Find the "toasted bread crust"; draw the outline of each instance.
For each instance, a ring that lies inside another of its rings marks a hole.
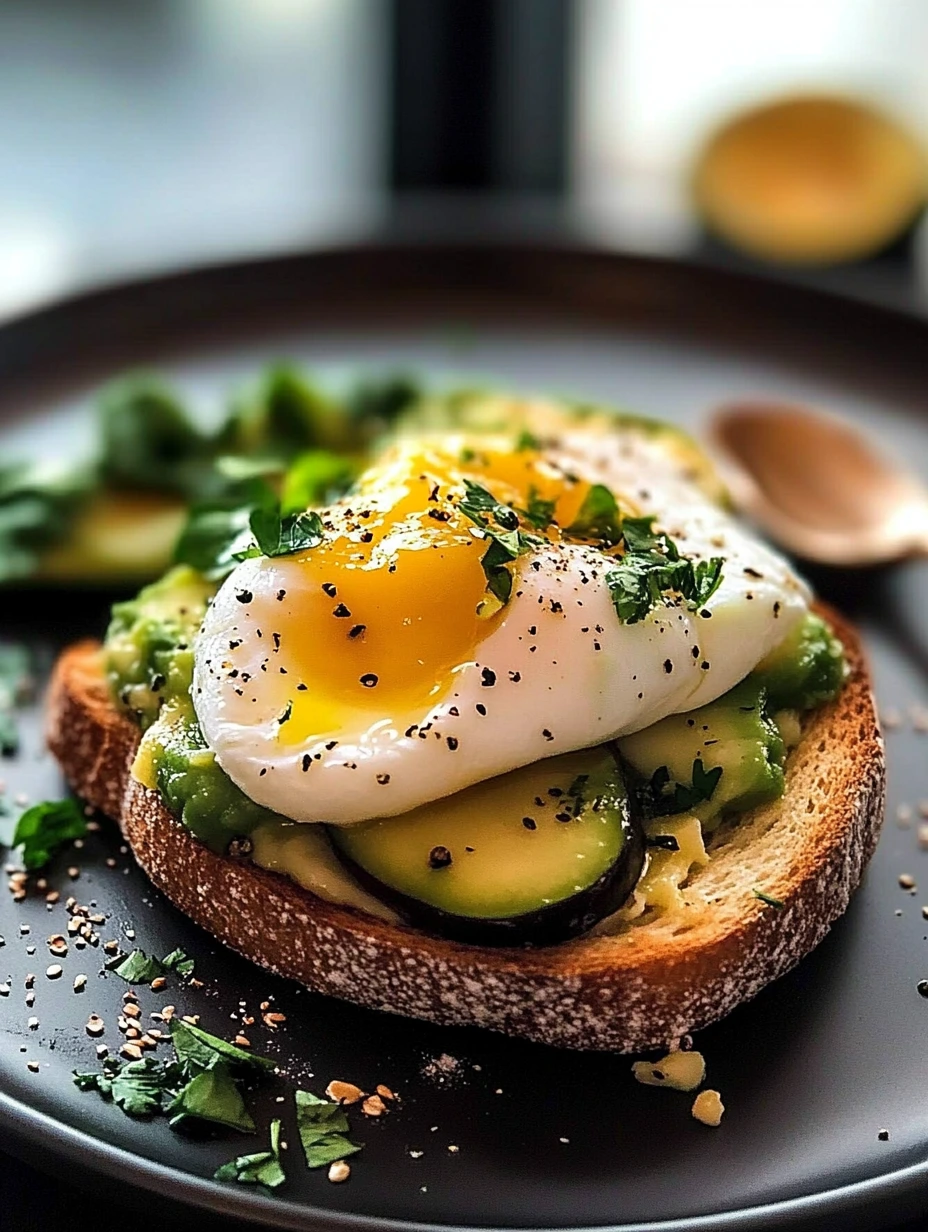
[[[712,841],[710,863],[691,877],[682,910],[615,935],[588,937],[539,950],[497,950],[458,944],[326,902],[281,876],[209,850],[171,817],[158,796],[128,775],[139,731],[111,705],[99,665],[99,646],[82,642],[63,654],[52,676],[48,741],[73,787],[92,804],[117,819],[140,864],[152,880],[179,908],[227,945],[259,964],[311,987],[367,1006],[445,1024],[476,1025],[562,1047],[627,1051],[661,1047],[720,1018],[792,967],[819,942],[846,908],[875,846],[884,812],[885,776],[883,746],[867,670],[856,633],[831,611],[825,611],[846,645],[854,674],[837,701],[812,714],[788,765],[784,798],[755,811]],[[755,888],[784,904],[777,910],[756,897]]]

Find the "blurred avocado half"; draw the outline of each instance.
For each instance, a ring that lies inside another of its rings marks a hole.
[[[692,184],[696,208],[708,229],[734,247],[768,261],[815,265],[849,262],[876,254],[904,234],[917,219],[928,197],[928,161],[924,147],[901,123],[870,104],[850,98],[824,95],[796,95],[757,106],[728,120],[709,139],[696,161]]]

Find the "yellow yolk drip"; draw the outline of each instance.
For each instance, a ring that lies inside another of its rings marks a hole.
[[[555,502],[554,518],[563,526],[575,517],[589,486],[548,466],[537,452],[481,449],[452,454],[440,449],[397,451],[362,478],[357,491],[323,517],[327,537],[322,544],[295,557],[305,582],[299,604],[275,624],[281,660],[298,679],[288,720],[280,726],[280,741],[295,743],[337,731],[361,710],[395,718],[415,709],[420,714],[449,688],[456,669],[479,657],[479,643],[495,626],[500,615],[481,618],[487,595],[487,579],[480,561],[488,546],[475,524],[458,508],[466,492],[465,477],[484,486],[502,503],[523,508],[531,497]],[[526,521],[525,530],[555,539],[557,527],[536,530]]]

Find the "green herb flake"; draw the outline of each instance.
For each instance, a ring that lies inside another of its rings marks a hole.
[[[87,832],[87,822],[80,804],[76,800],[70,799],[42,802],[32,806],[21,815],[15,829],[11,845],[19,849],[24,868],[31,871],[42,867],[48,863],[60,847],[73,840],[84,837]]]
[[[250,512],[249,525],[259,552],[255,554],[250,548],[236,555],[240,560],[256,554],[271,557],[281,556],[317,547],[324,540],[324,528],[318,513],[311,511],[282,515],[279,504],[275,507],[259,507]]]
[[[766,905],[777,910],[782,910],[785,905],[782,901],[756,888],[752,888],[752,892],[755,897]]]
[[[623,525],[617,501],[610,489],[601,484],[592,484],[573,523],[567,529],[568,534],[612,546],[618,544],[623,536]]]
[[[160,960],[155,955],[147,956],[143,950],[137,948],[112,968],[114,974],[131,984],[146,984],[168,972],[173,972],[185,978],[192,975],[195,965],[193,959],[187,956],[183,950],[176,949]]]
[[[339,1104],[319,1097],[308,1091],[298,1090],[294,1093],[298,1128],[307,1166],[312,1169],[326,1166],[362,1149],[362,1144],[353,1143],[345,1136],[350,1129],[346,1110]]]
[[[286,1176],[280,1161],[280,1143],[281,1123],[280,1119],[274,1119],[270,1126],[270,1150],[250,1155],[242,1155],[223,1165],[214,1174],[214,1178],[221,1181],[233,1181],[244,1184],[257,1184],[269,1189],[275,1189],[285,1182]]]
[[[192,1119],[214,1123],[246,1133],[255,1131],[255,1123],[247,1110],[240,1090],[225,1063],[217,1059],[208,1068],[197,1073],[176,1095],[165,1109],[171,1128],[177,1128]]]
[[[652,816],[663,816],[692,811],[700,804],[711,799],[723,774],[723,769],[720,765],[707,770],[699,757],[693,761],[691,785],[672,782],[666,765],[657,767],[647,784],[645,806],[647,812]]]
[[[188,956],[182,949],[175,949],[161,960],[161,965],[165,971],[173,972],[184,978],[188,978],[192,975],[195,968],[195,960]]]
[[[179,1061],[189,1067],[209,1070],[219,1059],[233,1066],[269,1072],[276,1070],[276,1064],[273,1060],[254,1054],[209,1033],[195,1025],[182,1022],[175,1017],[171,1022],[171,1037]]]
[[[508,603],[512,588],[512,575],[507,566],[513,561],[544,541],[538,537],[519,529],[519,515],[516,510],[497,501],[490,491],[475,482],[464,478],[466,493],[457,508],[480,528],[489,546],[480,561],[487,581],[487,589],[503,604]]]
[[[152,1056],[121,1064],[112,1057],[104,1062],[102,1073],[74,1073],[73,1080],[81,1091],[96,1090],[103,1099],[114,1102],[126,1115],[133,1117],[147,1117],[159,1114],[163,1110],[165,1099],[172,1099],[176,1085],[182,1078],[178,1067],[172,1063],[164,1064]]]
[[[632,624],[641,620],[673,594],[679,595],[691,610],[702,608],[721,583],[724,559],[719,557],[697,562],[681,555],[675,543],[664,532],[655,532],[653,516],[638,518],[625,518],[622,522],[622,538],[625,548],[625,555],[605,577],[617,616],[623,623]]]
[[[163,974],[164,968],[161,962],[154,956],[147,955],[140,949],[135,949],[113,969],[113,974],[133,985],[150,983]]]

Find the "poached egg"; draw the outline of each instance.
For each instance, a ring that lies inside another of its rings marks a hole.
[[[542,758],[592,746],[638,731],[668,715],[704,705],[729,690],[784,638],[808,610],[809,592],[782,557],[758,541],[709,496],[670,436],[556,416],[547,407],[543,440],[529,434],[425,434],[393,444],[347,496],[321,513],[324,536],[320,545],[291,555],[246,559],[226,579],[209,608],[196,643],[192,699],[203,734],[223,770],[252,800],[296,821],[347,824],[401,813]],[[695,607],[671,592],[633,623],[620,620],[608,578],[622,558],[621,548],[573,531],[595,484],[609,489],[624,517],[650,517],[694,563],[722,557],[721,582],[707,600]],[[466,512],[476,490],[519,517],[519,551],[504,563],[512,588],[493,586],[485,560],[488,528],[505,537],[505,526]]]

